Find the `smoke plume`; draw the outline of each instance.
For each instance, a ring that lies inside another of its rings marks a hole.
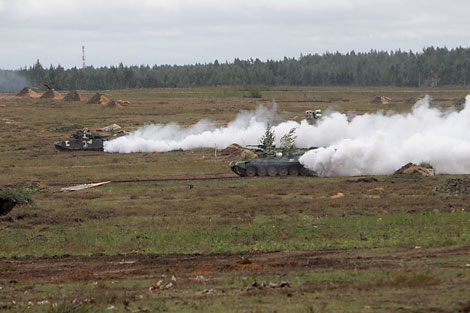
[[[260,105],[254,112],[246,111],[240,112],[236,118],[226,126],[220,127],[215,126],[211,121],[205,119],[192,126],[185,128],[173,123],[168,125],[146,125],[131,134],[104,143],[104,150],[107,152],[131,153],[136,152],[164,152],[181,149],[186,150],[201,147],[224,148],[233,143],[237,143],[241,145],[253,144],[257,144],[261,135],[265,132],[267,123],[276,115],[277,108],[275,104],[270,109]]]
[[[345,176],[390,174],[408,162],[419,163],[425,162],[431,164],[438,173],[470,174],[470,96],[467,96],[465,106],[461,111],[451,110],[444,111],[430,106],[429,97],[419,100],[408,113],[379,112],[374,114],[366,114],[350,118],[345,114],[334,112],[327,112],[320,121],[311,126],[306,120],[299,123],[295,121],[287,121],[279,123],[273,128],[277,141],[292,128],[296,128],[296,145],[301,148],[320,147],[303,155],[300,160],[303,165],[323,176]],[[147,125],[128,135],[105,143],[105,151],[125,153],[140,152],[162,152],[180,149],[187,150],[199,147],[214,147],[221,149],[233,143],[242,145],[257,144],[266,129],[267,123],[272,123],[275,116],[276,106],[269,108],[259,106],[255,112],[243,111],[227,126],[216,126],[206,119],[193,126],[185,128],[176,124],[164,125]]]
[[[29,85],[27,79],[20,75],[15,71],[7,70],[1,70],[0,68],[0,91],[17,91],[21,89],[25,86]]]
[[[397,114],[386,114],[380,113],[358,116],[349,121],[344,114],[335,113],[325,118],[314,131],[315,135],[326,136],[320,141],[316,141],[323,147],[308,152],[301,157],[300,162],[305,166],[315,171],[321,176],[341,176],[389,174],[409,162],[418,164],[424,162],[431,164],[435,169],[437,173],[460,174],[470,174],[470,96],[466,96],[465,108],[459,112],[452,110],[442,111],[436,108],[430,108],[429,96],[417,102],[409,113]]]

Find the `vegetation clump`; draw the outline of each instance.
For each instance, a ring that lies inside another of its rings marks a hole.
[[[289,132],[282,137],[281,136],[280,143],[282,151],[287,153],[291,152],[294,152],[296,149],[295,141],[297,137],[295,134],[296,128],[292,128]]]
[[[27,189],[21,188],[0,188],[0,198],[3,199],[8,200],[12,200],[19,204],[28,204],[33,205],[34,203],[33,199],[31,198],[30,194]]]
[[[274,141],[275,143],[275,137],[274,132],[272,126],[268,122],[266,130],[264,134],[261,138],[259,144],[263,150],[273,150],[275,147]]]
[[[262,95],[260,89],[254,86],[252,86],[248,88],[248,92],[247,97],[250,98],[262,98]]]

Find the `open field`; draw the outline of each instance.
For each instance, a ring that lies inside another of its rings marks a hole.
[[[270,105],[274,99],[283,118],[301,120],[307,109],[328,108],[360,114],[380,110],[408,111],[410,99],[429,94],[434,98],[433,104],[448,107],[462,102],[468,91],[463,88],[406,89],[402,88],[326,88],[260,87],[262,98],[249,98],[243,86],[188,89],[142,89],[103,91],[116,99],[129,100],[131,105],[118,108],[80,102],[17,98],[11,93],[0,93],[0,186],[22,186],[30,189],[36,206],[18,206],[0,220],[0,310],[19,312],[406,312],[470,312],[470,194],[442,194],[433,189],[458,175],[442,175],[425,178],[381,176],[372,182],[358,181],[357,177],[314,178],[310,177],[262,178],[239,178],[229,171],[228,163],[237,157],[216,155],[213,148],[161,153],[113,154],[98,152],[57,152],[52,142],[68,137],[74,127],[100,128],[115,123],[131,130],[146,123],[177,123],[190,125],[205,117],[221,124],[231,121],[240,110],[253,110],[258,104]],[[65,193],[59,191],[61,187],[102,181],[113,181],[97,188]],[[373,98],[382,95],[391,97],[391,104],[370,104]],[[89,98],[93,92],[82,92]],[[340,192],[344,197],[334,198]]]

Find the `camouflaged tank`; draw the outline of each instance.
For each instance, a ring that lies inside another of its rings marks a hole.
[[[54,143],[55,149],[63,151],[76,151],[80,150],[93,151],[103,151],[103,143],[106,141],[117,138],[126,134],[125,132],[118,133],[116,134],[104,135],[92,132],[87,129],[82,130],[78,130],[76,133],[72,134],[68,140],[59,141]]]
[[[319,176],[314,172],[304,167],[299,161],[299,159],[306,151],[285,152],[279,149],[269,150],[257,149],[257,158],[250,160],[244,161],[230,162],[229,166],[233,172],[242,177],[265,176],[313,176]]]

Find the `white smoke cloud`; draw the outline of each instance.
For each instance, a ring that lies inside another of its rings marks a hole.
[[[417,163],[428,162],[435,168],[437,173],[453,173],[470,174],[470,96],[467,96],[464,109],[459,112],[452,110],[442,111],[437,108],[431,108],[428,96],[415,104],[409,113],[384,113],[366,114],[350,118],[344,113],[331,112],[324,115],[323,119],[313,126],[304,121],[300,123],[293,121],[286,121],[278,124],[273,128],[277,141],[292,128],[296,128],[296,143],[299,148],[321,147],[306,153],[300,160],[304,166],[316,172],[321,176],[344,176],[389,174],[409,162]],[[257,144],[265,131],[267,123],[275,118],[276,106],[270,109],[261,106],[254,112],[241,112],[234,121],[225,126],[216,126],[206,119],[193,126],[185,128],[176,124],[164,125],[147,125],[128,135],[105,143],[104,148],[106,152],[130,153],[135,152],[162,152],[180,149],[187,150],[199,147],[216,147],[220,150],[235,142],[241,145]]]
[[[255,112],[243,111],[231,122],[227,126],[217,127],[208,120],[201,120],[196,125],[185,128],[176,124],[162,125],[147,125],[128,135],[104,143],[104,152],[111,152],[130,153],[137,152],[163,152],[181,149],[186,150],[201,147],[215,147],[219,149],[224,148],[233,143],[237,143],[241,145],[253,144],[257,144],[261,135],[265,132],[267,122],[274,117],[277,109],[274,104],[271,110],[260,105]]]
[[[321,176],[341,176],[389,174],[400,167],[409,162],[417,163],[426,162],[432,165],[437,173],[460,174],[470,174],[470,96],[467,96],[464,109],[459,112],[455,111],[442,111],[436,108],[431,108],[427,97],[416,103],[410,113],[398,114],[386,114],[380,113],[358,116],[349,121],[344,114],[334,113],[319,124],[314,133],[327,136],[324,141],[316,140],[323,148],[310,151],[303,155],[300,160],[303,165],[316,172]]]

